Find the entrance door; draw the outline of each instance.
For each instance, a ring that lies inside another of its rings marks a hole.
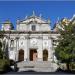
[[[37,50],[35,49],[30,49],[30,61],[36,61],[37,59]]]
[[[43,52],[43,61],[48,61],[48,52],[49,51],[45,50]]]
[[[24,50],[20,49],[22,50],[19,50],[19,56],[18,60],[20,61],[24,61]]]

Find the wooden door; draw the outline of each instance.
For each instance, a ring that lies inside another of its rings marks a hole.
[[[48,61],[48,52],[49,51],[45,50],[43,52],[43,61]]]
[[[18,60],[20,61],[24,61],[24,50],[20,49],[22,50],[19,50],[19,59]]]
[[[30,52],[30,61],[36,61],[37,59],[37,53],[36,49],[31,49]]]

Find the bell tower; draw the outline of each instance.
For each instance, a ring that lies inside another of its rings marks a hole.
[[[6,20],[2,25],[2,29],[0,30],[6,31],[13,30],[13,28],[14,28],[12,23],[8,20]]]

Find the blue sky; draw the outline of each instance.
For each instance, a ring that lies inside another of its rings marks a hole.
[[[42,14],[42,18],[46,19],[50,18],[51,22],[51,26],[53,26],[55,22],[56,22],[58,17],[60,18],[58,19],[62,19],[64,17],[70,18],[74,15],[72,14],[75,14],[75,1],[0,1],[0,23],[4,22],[5,20],[9,19],[13,24],[16,29],[16,21],[19,17],[19,19],[24,19],[26,15],[28,16],[32,15],[32,11],[34,10],[36,15],[39,16],[40,12]],[[1,24],[0,25],[1,27]]]

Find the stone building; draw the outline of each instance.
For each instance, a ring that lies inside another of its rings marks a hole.
[[[58,38],[57,38],[60,34],[57,32],[51,30],[50,22],[49,18],[48,20],[44,20],[40,15],[39,17],[35,15],[34,11],[32,15],[33,16],[26,17],[25,19],[21,20],[17,20],[16,29],[16,30],[13,29],[12,24],[11,22],[7,20],[4,24],[3,22],[2,28],[0,34],[5,36],[3,38],[3,40],[2,38],[4,45],[4,47],[3,47],[5,51],[6,53],[7,51],[7,57],[8,55],[9,59],[13,59],[12,60],[25,63],[26,62],[32,62],[30,61],[35,62],[33,61],[37,62],[40,62],[47,63],[47,67],[46,67],[47,71],[51,71],[53,70],[48,70],[47,68],[49,67],[49,69],[51,68],[52,69],[49,64],[57,61],[57,60],[54,53],[55,52],[54,48],[56,47],[57,41]],[[52,67],[55,68],[55,66]],[[45,66],[44,64],[43,66]]]

